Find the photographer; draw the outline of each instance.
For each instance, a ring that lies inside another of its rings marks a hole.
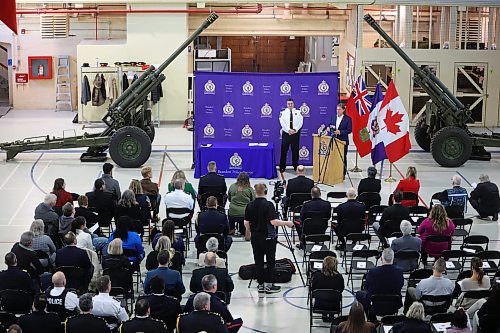
[[[290,205],[290,199],[292,194],[303,193],[310,193],[312,188],[314,187],[314,180],[310,179],[305,176],[305,167],[302,165],[298,165],[296,173],[298,176],[288,181],[288,185],[286,187],[286,197],[283,198],[283,214],[285,221],[287,218],[287,212]]]
[[[281,288],[273,284],[277,237],[277,232],[276,227],[283,226],[293,227],[293,222],[279,220],[273,203],[266,199],[267,192],[267,188],[265,184],[260,183],[255,185],[256,199],[248,204],[245,210],[245,214],[244,223],[246,228],[250,230],[251,234],[251,241],[256,269],[259,297],[263,297],[266,293],[268,294],[280,292]],[[266,269],[264,266],[264,255],[267,263]]]

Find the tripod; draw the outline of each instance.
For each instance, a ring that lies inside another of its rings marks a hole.
[[[333,143],[335,143],[336,148],[341,158],[342,163],[345,167],[345,170],[351,186],[353,186],[353,184],[349,171],[346,166],[347,166],[345,161],[346,157],[340,150],[338,143],[336,140],[336,135],[332,135],[330,139],[325,155],[325,159],[323,165],[321,166],[320,164],[319,170],[318,183],[324,184],[324,180],[326,173],[329,161],[330,154],[333,149]],[[321,156],[321,145],[319,145],[318,150],[318,155]],[[319,161],[322,159],[318,159]]]

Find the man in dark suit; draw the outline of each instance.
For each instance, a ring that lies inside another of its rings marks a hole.
[[[206,201],[207,209],[199,214],[195,227],[197,234],[195,238],[195,243],[197,248],[200,249],[200,244],[198,243],[200,234],[204,234],[213,233],[223,235],[225,240],[225,249],[227,253],[232,243],[232,239],[229,235],[229,223],[226,215],[217,209],[217,198],[213,196],[209,196]],[[197,253],[202,253],[199,249]]]
[[[357,190],[352,187],[347,190],[346,195],[348,199],[346,202],[341,204],[334,209],[337,215],[337,224],[333,226],[335,232],[340,243],[336,247],[337,250],[344,250],[346,243],[345,237],[350,233],[361,233],[364,229],[364,223],[366,209],[364,204],[356,200]]]
[[[177,322],[177,332],[180,333],[204,332],[219,333],[229,333],[223,319],[220,315],[210,311],[210,302],[211,298],[210,295],[204,292],[200,292],[193,298],[193,305],[194,311],[190,313],[185,313],[180,315]]]
[[[21,270],[25,270],[28,272],[32,279],[38,278],[44,271],[43,267],[40,262],[36,253],[32,248],[32,244],[34,236],[33,232],[29,231],[22,233],[19,243],[15,243],[11,250],[16,256],[17,260],[17,265]]]
[[[311,200],[304,203],[301,210],[300,215],[300,224],[295,224],[296,229],[299,237],[300,243],[298,247],[302,248],[303,244],[302,233],[302,225],[304,221],[308,218],[324,218],[329,220],[331,217],[331,205],[328,201],[321,199],[321,192],[318,187],[314,186],[311,190]]]
[[[75,207],[75,213],[74,217],[77,218],[75,217],[81,216],[85,218],[86,222],[86,228],[90,228],[95,225],[99,221],[99,217],[97,213],[93,211],[88,208],[88,197],[85,195],[80,195],[77,200],[79,207]],[[95,234],[100,234],[100,232],[96,230]]]
[[[55,264],[56,267],[65,266],[76,266],[82,268],[86,271],[87,281],[90,281],[93,273],[93,267],[88,256],[86,251],[81,249],[76,246],[77,242],[76,235],[70,231],[64,237],[64,242],[66,246],[56,251],[56,255]]]
[[[7,270],[0,272],[0,291],[8,289],[21,290],[28,292],[26,293],[34,294],[35,290],[30,275],[24,271],[20,270],[17,264],[17,260],[16,255],[12,252],[10,252],[5,255],[5,263],[7,266]]]
[[[343,159],[344,165],[344,177],[345,177],[347,165],[347,156],[349,141],[348,135],[352,132],[352,121],[350,117],[345,114],[345,106],[343,103],[339,103],[336,110],[337,114],[335,121],[332,125],[333,135],[338,139],[345,142],[344,149],[344,155]],[[336,147],[333,148],[336,149]]]
[[[94,191],[86,193],[88,200],[88,205],[90,209],[98,213],[99,218],[99,222],[103,225],[109,225],[109,224],[114,216],[116,207],[117,205],[117,201],[112,193],[106,191],[106,185],[102,179],[97,179],[94,183]]]
[[[370,300],[371,296],[376,294],[387,295],[401,295],[401,290],[404,284],[403,271],[397,267],[393,265],[394,255],[394,251],[387,247],[382,253],[381,259],[383,265],[370,269],[366,275],[365,279],[364,290],[361,290],[356,293],[356,299],[363,304],[365,311],[369,310],[371,305]]]
[[[359,194],[369,192],[380,193],[381,189],[381,183],[380,179],[375,178],[377,174],[377,170],[375,167],[371,166],[367,168],[367,178],[361,179],[360,183],[358,185],[358,192]]]
[[[314,187],[314,182],[312,179],[305,177],[306,170],[303,165],[298,165],[296,172],[296,177],[289,180],[286,187],[286,195],[283,199],[283,214],[286,219],[287,212],[290,205],[289,205],[292,194],[303,193],[310,193],[312,188]]]
[[[199,182],[198,191],[198,200],[201,208],[206,205],[200,201],[202,197],[205,193],[222,194],[223,198],[223,203],[220,202],[221,206],[225,206],[227,195],[226,197],[227,187],[226,182],[224,176],[220,175],[216,173],[217,169],[216,162],[214,161],[209,162],[207,167],[208,173],[200,178]]]
[[[234,288],[233,282],[228,272],[227,268],[220,268],[216,267],[216,257],[215,253],[211,252],[207,252],[205,256],[205,267],[199,268],[194,270],[190,282],[190,291],[195,293],[198,292],[203,291],[202,278],[206,275],[213,274],[216,278],[218,282],[218,290],[223,292],[226,294],[226,298],[228,305],[230,302],[230,295]]]
[[[385,208],[379,222],[373,222],[373,228],[384,246],[387,247],[388,245],[385,239],[387,237],[394,232],[400,232],[400,224],[402,220],[412,221],[409,212],[409,208],[401,204],[403,197],[403,192],[398,190],[393,194],[394,204],[386,208]]]
[[[480,182],[476,187],[470,194],[470,202],[473,207],[479,214],[481,218],[485,218],[491,215],[494,222],[498,220],[498,214],[500,210],[500,202],[499,191],[497,185],[491,182],[488,175],[481,174],[479,178]]]
[[[135,318],[132,319],[125,322],[122,322],[119,331],[121,333],[134,333],[138,332],[147,333],[167,333],[167,329],[162,321],[156,319],[150,318],[150,307],[149,303],[147,299],[142,298],[138,300],[135,305]]]
[[[58,333],[62,332],[63,327],[62,327],[60,318],[57,314],[53,313],[46,312],[47,300],[46,296],[43,294],[38,294],[34,296],[33,305],[33,311],[29,314],[24,315],[19,318],[19,325],[24,333],[37,333],[41,332],[48,333]]]
[[[65,323],[65,333],[86,333],[90,332],[95,333],[109,333],[110,331],[104,320],[93,315],[92,316],[93,303],[92,299],[93,295],[88,293],[87,293],[79,297],[79,306],[81,313],[73,317],[67,319]]]

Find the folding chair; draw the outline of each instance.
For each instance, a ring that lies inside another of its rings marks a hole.
[[[460,302],[456,306],[457,308],[462,306],[464,299],[473,299],[477,301],[478,300],[484,298],[488,298],[492,292],[488,289],[483,289],[481,290],[471,290],[464,292],[463,296]]]
[[[328,219],[324,218],[307,218],[303,223],[303,233],[302,235],[304,247],[303,246],[304,256],[304,261],[308,260],[307,259],[308,253],[312,253],[315,247],[321,246],[321,250],[325,250],[329,249],[323,244],[328,241],[331,245],[331,236],[326,234],[326,231],[328,227]]]
[[[452,294],[446,295],[427,295],[423,294],[421,298],[424,308],[425,314],[431,316],[440,313],[446,313],[451,304],[452,300]]]
[[[20,314],[25,314],[30,312],[32,307],[33,297],[32,295],[23,290],[8,289],[0,291],[0,305],[3,311],[9,312],[17,315]]]
[[[182,234],[184,239],[186,243],[186,257],[189,250],[190,237],[192,236],[192,210],[185,208],[168,208],[167,206],[166,212],[167,218],[172,220],[175,224],[175,228],[182,230]],[[183,216],[185,217],[178,217]]]
[[[370,220],[371,224],[376,221],[379,221],[381,216],[382,216],[383,212],[388,206],[386,205],[376,205],[370,207],[368,215]]]
[[[310,297],[309,315],[309,319],[310,333],[312,332],[312,327],[328,327],[330,326],[314,325],[314,319],[322,319],[323,315],[327,315],[331,316],[340,315],[342,311],[342,295],[339,291],[328,289],[318,289],[312,291]],[[319,315],[321,316],[314,316]]]
[[[377,250],[356,250],[352,252],[352,253],[349,271],[348,272],[348,278],[347,285],[351,280],[351,287],[354,292],[354,280],[363,280],[363,276],[372,268],[374,268],[377,264],[381,253]],[[375,259],[375,262],[368,260],[371,258]],[[360,278],[355,279],[354,276],[359,276]]]
[[[483,268],[484,272],[488,275],[493,275],[497,272],[499,265],[500,255],[500,251],[494,250],[484,250],[486,251],[479,252],[476,256],[483,260]]]
[[[447,313],[438,313],[431,316],[430,321],[431,324],[436,323],[446,323],[451,322],[453,315],[452,311]]]
[[[455,228],[453,236],[453,239],[460,239],[460,242],[458,242],[454,244],[463,244],[465,237],[469,236],[473,222],[473,220],[469,218],[456,218],[452,219],[453,224],[454,222]]]
[[[287,210],[288,218],[293,221],[294,217],[292,213],[296,207],[301,206],[307,201],[311,200],[311,194],[309,193],[292,193],[288,199],[287,200],[286,207],[287,205]]]
[[[381,325],[386,326],[393,326],[397,323],[404,321],[407,319],[405,315],[388,315],[384,316],[380,319]]]
[[[206,201],[210,196],[214,196],[217,200],[217,204],[221,207],[225,207],[226,202],[227,198],[225,193],[211,192],[207,192],[200,196],[199,202],[200,210],[204,210],[202,208],[206,207]]]
[[[18,319],[14,313],[12,313],[4,311],[0,311],[0,323],[5,329],[5,330],[13,324],[18,324]]]
[[[429,251],[438,244],[442,244],[437,248],[442,247],[449,250],[451,247],[451,238],[450,236],[442,235],[429,235],[426,239],[425,248],[423,249],[427,254],[428,256],[433,258],[436,259],[442,256],[442,251],[433,251],[435,250]]]
[[[143,283],[141,275],[140,266],[141,261],[140,258],[140,254],[134,249],[123,249],[123,255],[129,258],[136,258],[135,260],[131,261],[132,271],[133,276],[136,278],[136,289],[138,293],[139,291],[139,284]]]
[[[66,278],[66,288],[75,289],[79,295],[85,294],[88,290],[89,281],[87,273],[83,268],[76,266],[61,266],[56,268],[56,271],[60,271],[63,272]]]
[[[365,206],[367,211],[368,210],[372,207],[380,205],[381,201],[381,197],[379,193],[375,192],[364,192],[360,194],[359,194],[357,198],[358,201],[363,203]]]
[[[399,251],[394,253],[394,265],[399,267],[402,268],[397,263],[403,261],[410,262],[410,261],[415,264],[413,266],[416,268],[404,269],[403,268],[403,273],[410,273],[414,271],[418,268],[419,264],[420,254],[418,251],[409,251],[403,250],[405,251]]]
[[[327,193],[327,201],[329,201],[333,209],[334,208],[335,208],[340,204],[346,201],[344,200],[347,199],[346,192],[340,191],[332,191]]]
[[[332,251],[327,250],[325,251],[320,251],[312,252],[309,256],[308,264],[307,264],[306,268],[306,272],[307,282],[309,282],[310,278],[311,278],[313,273],[321,270],[324,258],[328,256],[337,257],[336,253]]]
[[[351,253],[355,250],[369,250],[371,243],[371,235],[364,233],[351,233],[346,236],[346,246],[342,252],[343,262],[345,268],[347,271],[347,253]],[[349,241],[352,241],[352,243],[348,244]],[[358,243],[355,246],[354,243]],[[366,242],[366,244],[362,243]]]
[[[112,287],[110,294],[111,296],[123,299],[125,302],[125,308],[129,313],[129,309],[133,309],[134,301],[133,275],[133,271],[123,267],[119,267],[115,268],[108,268],[103,271],[103,275],[109,275]]]
[[[465,251],[467,257],[472,257],[477,256],[477,253],[483,251],[488,250],[489,239],[487,236],[481,235],[471,235],[473,236],[468,236],[464,238],[463,245],[462,243],[461,249]]]
[[[460,273],[463,270],[465,261],[465,251],[461,250],[444,250],[441,254],[441,255],[446,261],[446,271],[449,272],[456,272]]]
[[[394,315],[398,313],[400,308],[403,306],[402,299],[400,294],[375,294],[370,297],[370,306],[368,310],[368,318],[371,318],[373,316],[379,316]]]
[[[418,206],[419,202],[419,199],[417,194],[413,192],[403,192],[403,196],[402,201],[413,201],[413,204],[411,205],[409,205],[409,207],[414,206]]]
[[[425,218],[428,216],[429,212],[429,211],[426,207],[422,206],[415,205],[410,207],[409,208],[410,217],[415,218],[423,217]]]
[[[422,280],[430,277],[433,273],[432,269],[418,269],[412,272],[411,272],[408,278],[408,287],[414,287]]]

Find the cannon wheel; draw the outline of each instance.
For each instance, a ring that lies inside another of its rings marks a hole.
[[[433,136],[431,143],[431,152],[435,161],[442,166],[447,167],[457,167],[462,165],[470,158],[472,151],[472,142],[471,138],[465,130],[458,127],[449,126],[441,129]]]
[[[428,132],[427,134],[427,126],[425,123],[425,116],[419,118],[415,126],[414,135],[414,137],[417,143],[424,151],[429,152],[430,152],[431,148],[431,138],[429,134]]]
[[[146,127],[145,131],[149,137],[152,144],[153,140],[154,142],[155,134],[155,127],[153,122],[150,122]]]
[[[139,167],[145,163],[149,159],[151,152],[151,141],[147,133],[138,127],[132,126],[127,126],[119,129],[111,136],[109,147],[109,153],[114,162],[120,166],[126,168],[132,168]]]

